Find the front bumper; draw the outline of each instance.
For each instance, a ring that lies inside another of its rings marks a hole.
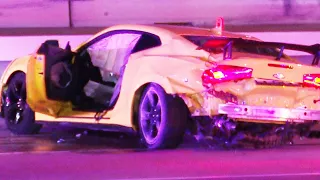
[[[254,106],[243,105],[229,104],[219,104],[218,109],[218,113],[221,114],[227,114],[229,118],[242,119],[258,120],[275,121],[281,121],[298,122],[302,122],[306,120],[315,120],[320,121],[320,111],[316,110],[299,109],[279,108],[272,107]]]

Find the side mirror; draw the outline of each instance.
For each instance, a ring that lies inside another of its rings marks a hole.
[[[44,44],[53,46],[58,47],[59,47],[59,41],[57,40],[46,40],[44,43]]]
[[[46,40],[45,42],[41,44],[37,51],[38,54],[43,54],[47,52],[49,47],[47,46],[50,46],[59,47],[59,43],[58,40]]]

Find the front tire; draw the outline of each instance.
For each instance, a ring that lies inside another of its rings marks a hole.
[[[26,77],[25,73],[20,72],[15,74],[10,80],[8,84],[8,88],[4,94],[5,98],[5,102],[3,102],[4,117],[7,127],[12,133],[17,134],[35,134],[39,132],[41,128],[41,125],[35,123],[35,114],[29,106],[26,101]]]
[[[149,149],[158,149],[175,148],[182,142],[186,127],[188,117],[188,113],[187,108],[184,103],[182,99],[178,97],[174,97],[166,93],[162,87],[153,83],[148,85],[141,96],[138,115],[139,131],[143,145]]]

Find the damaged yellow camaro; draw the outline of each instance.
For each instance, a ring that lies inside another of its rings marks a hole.
[[[34,134],[40,131],[42,122],[66,122],[93,128],[125,130],[130,129],[138,133],[146,147],[152,149],[178,147],[187,131],[198,139],[213,140],[218,143],[229,144],[236,142],[258,142],[262,144],[272,144],[280,138],[285,141],[291,139],[296,134],[309,137],[311,128],[320,120],[320,70],[317,66],[319,61],[319,45],[308,46],[273,42],[263,42],[253,37],[225,32],[219,26],[211,29],[162,25],[118,25],[106,29],[95,35],[74,50],[68,45],[64,48],[59,47],[58,41],[50,40],[44,42],[33,54],[13,60],[3,74],[1,80],[1,112],[9,129],[16,134]],[[285,54],[283,50],[293,50],[306,52],[315,56],[310,65],[301,64]]]

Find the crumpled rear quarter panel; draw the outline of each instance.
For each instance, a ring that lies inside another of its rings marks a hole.
[[[254,78],[251,79],[234,82],[227,82],[215,85],[212,89],[193,94],[182,94],[180,95],[185,101],[190,111],[193,116],[214,116],[219,114],[219,105],[224,104],[228,104],[243,105],[255,107],[262,107],[273,112],[273,108],[277,108],[298,109],[310,111],[320,111],[320,105],[317,100],[320,100],[320,89],[299,87],[281,86],[257,85]],[[257,121],[260,119],[258,118],[239,118],[236,120],[249,121]],[[279,118],[279,121],[285,122],[286,118]],[[269,122],[266,118],[263,122]],[[272,122],[275,122],[274,118]]]

